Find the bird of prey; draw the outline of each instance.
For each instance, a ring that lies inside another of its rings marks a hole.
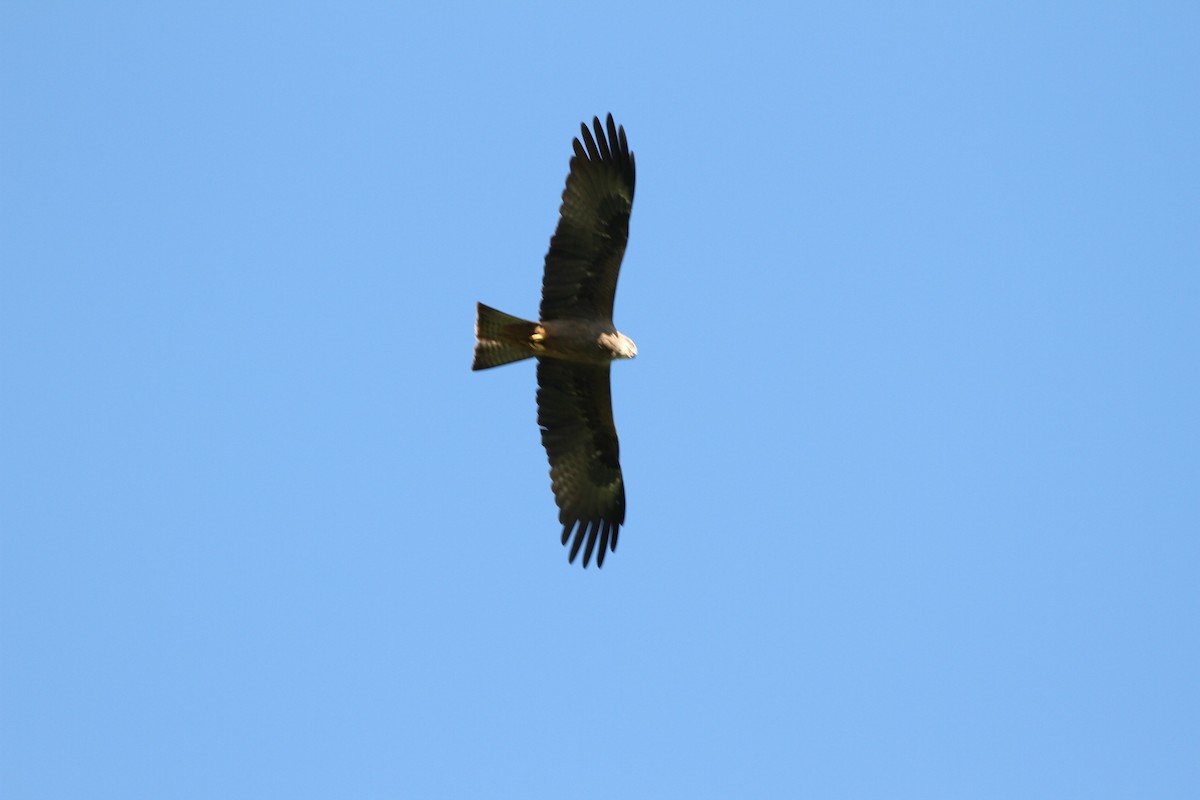
[[[473,370],[480,370],[536,356],[538,422],[549,461],[552,487],[560,513],[563,546],[572,541],[568,561],[573,563],[582,546],[585,569],[598,543],[597,566],[602,566],[607,549],[616,550],[618,534],[625,517],[625,493],[611,403],[610,365],[614,360],[633,358],[638,353],[634,342],[616,330],[612,320],[616,284],[626,245],[635,184],[635,164],[623,127],[617,127],[609,113],[604,129],[598,117],[593,119],[594,134],[581,123],[581,137],[575,139],[558,222],[545,258],[539,322],[530,322],[478,303]]]

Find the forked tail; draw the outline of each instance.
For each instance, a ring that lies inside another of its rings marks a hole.
[[[522,360],[535,355],[531,339],[538,324],[504,313],[477,302],[476,343],[472,370],[480,370]]]

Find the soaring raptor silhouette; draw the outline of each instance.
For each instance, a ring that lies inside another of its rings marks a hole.
[[[545,261],[539,322],[531,322],[477,303],[476,342],[473,369],[479,370],[534,357],[538,358],[538,421],[549,460],[552,486],[560,512],[563,546],[573,539],[568,558],[573,563],[582,546],[585,569],[599,540],[596,565],[602,567],[607,550],[616,550],[618,534],[625,517],[625,493],[611,403],[610,362],[636,356],[636,344],[613,327],[612,316],[617,279],[626,245],[635,184],[635,164],[623,127],[616,126],[610,113],[604,128],[598,118],[593,118],[594,137],[584,122],[580,138],[576,138],[558,221]]]

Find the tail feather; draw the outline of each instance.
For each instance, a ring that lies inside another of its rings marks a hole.
[[[530,338],[537,328],[537,324],[499,311],[477,302],[476,343],[472,370],[480,370],[522,360],[535,355]]]

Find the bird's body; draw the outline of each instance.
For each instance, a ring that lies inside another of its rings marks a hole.
[[[561,319],[534,323],[518,319],[510,324],[497,319],[488,332],[489,320],[496,320],[494,315],[507,316],[482,304],[477,304],[477,352],[475,370],[534,356],[581,363],[606,364],[616,359],[636,357],[636,345],[627,337],[617,331],[611,322]],[[497,363],[479,363],[491,359]]]
[[[607,138],[598,118],[594,118],[595,139],[586,125],[581,126],[583,142],[577,137],[556,230],[545,260],[540,321],[533,322],[478,304],[474,369],[483,369],[534,357],[538,359],[538,421],[551,466],[552,487],[560,510],[564,546],[575,534],[568,559],[573,561],[583,546],[585,568],[598,541],[597,565],[602,566],[606,551],[614,550],[625,513],[624,483],[618,459],[619,447],[612,415],[609,370],[612,360],[633,358],[638,352],[633,342],[614,328],[612,313],[617,279],[626,244],[635,180],[635,165],[623,129],[616,127],[610,114],[607,119]]]

